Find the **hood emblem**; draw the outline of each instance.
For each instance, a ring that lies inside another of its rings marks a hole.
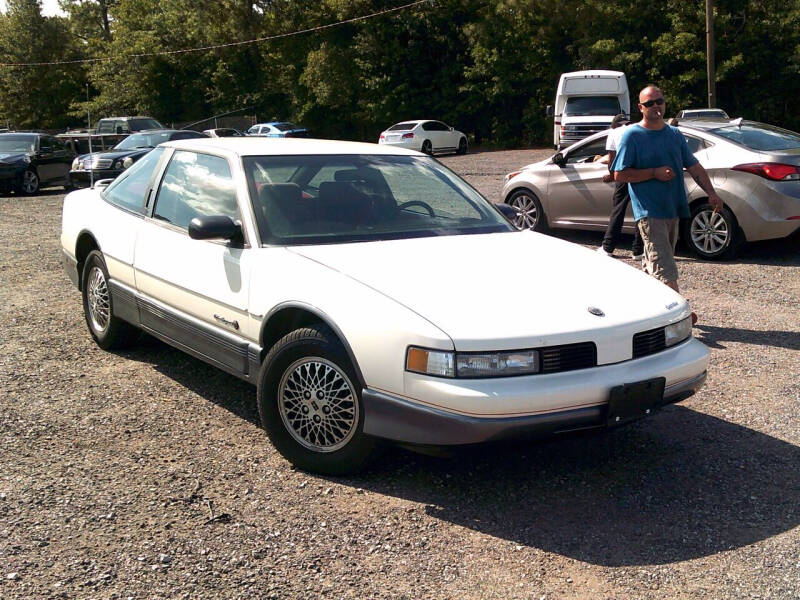
[[[666,309],[669,310],[670,310],[678,306],[678,302],[676,301],[666,305]]]
[[[600,309],[595,307],[590,306],[588,309],[589,313],[596,316],[601,317],[605,316],[605,313]]]

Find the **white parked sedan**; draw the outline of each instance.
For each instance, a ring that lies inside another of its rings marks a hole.
[[[398,123],[392,126],[379,135],[379,144],[385,144],[420,151],[426,154],[430,154],[442,152],[455,152],[459,154],[466,154],[468,145],[466,135],[440,121],[430,120],[412,120]]]
[[[706,380],[708,349],[691,336],[689,305],[680,295],[639,271],[573,244],[529,231],[516,231],[490,203],[436,160],[416,152],[384,146],[333,141],[220,138],[171,142],[154,149],[108,186],[69,193],[64,202],[61,241],[66,272],[81,291],[88,330],[101,348],[111,350],[132,343],[141,329],[256,386],[261,420],[275,447],[299,468],[326,473],[348,473],[365,465],[380,439],[425,445],[466,444],[512,436],[552,433],[620,424],[693,394]],[[524,256],[533,267],[529,277],[519,277],[513,256]]]

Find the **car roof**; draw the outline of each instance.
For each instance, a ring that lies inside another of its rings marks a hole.
[[[306,138],[270,138],[248,137],[229,137],[225,138],[199,138],[166,142],[162,146],[198,151],[214,149],[241,156],[286,155],[326,155],[349,154],[378,155],[423,156],[418,152],[398,147],[368,143]]]
[[[144,134],[169,133],[173,133],[191,131],[191,132],[200,134],[202,133],[192,130],[165,129],[147,129],[133,132],[129,135]]]

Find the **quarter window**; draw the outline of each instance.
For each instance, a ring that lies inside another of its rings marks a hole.
[[[691,153],[694,154],[706,148],[702,140],[688,135],[684,135]]]
[[[144,202],[152,175],[164,151],[164,148],[155,148],[139,160],[115,180],[105,191],[103,195],[108,202],[125,209],[140,214],[145,214]]]
[[[176,151],[173,156],[166,170],[158,192],[153,217],[186,230],[192,219],[199,216],[216,215],[226,215],[239,220],[234,184],[228,162],[224,158],[187,151]]]

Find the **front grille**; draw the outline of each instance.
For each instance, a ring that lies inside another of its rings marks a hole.
[[[569,371],[574,370],[595,367],[597,363],[597,353],[595,344],[591,342],[579,343],[545,348],[539,349],[541,357],[541,373],[549,373]]]
[[[654,354],[663,350],[666,348],[665,337],[665,327],[658,328],[638,333],[633,336],[633,357],[634,359]]]
[[[603,131],[609,128],[609,123],[598,122],[600,123],[586,123],[571,125],[565,125],[561,133],[561,138],[562,146],[574,143],[583,139],[600,131]]]
[[[110,169],[113,163],[112,159],[97,159],[95,163],[95,169]]]

